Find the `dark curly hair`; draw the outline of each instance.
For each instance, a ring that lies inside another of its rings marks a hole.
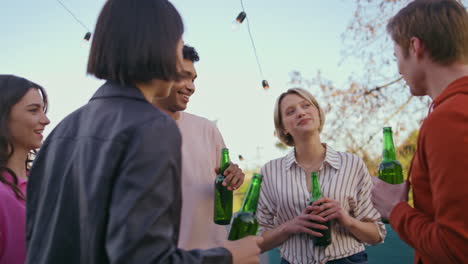
[[[15,194],[20,199],[25,200],[25,194],[18,188],[18,179],[15,173],[9,168],[7,166],[8,161],[14,153],[14,147],[8,127],[9,118],[12,107],[20,101],[31,88],[35,88],[38,89],[42,96],[45,106],[44,111],[47,111],[47,95],[45,91],[41,86],[26,79],[12,75],[0,75],[0,153],[0,182],[1,182],[11,187]],[[31,164],[32,158],[35,154],[35,150],[31,150],[29,157],[25,161],[25,167],[28,171]],[[3,177],[4,171],[13,176],[13,182],[10,182]]]
[[[183,59],[189,60],[192,62],[197,62],[200,60],[199,57],[198,53],[195,49],[195,48],[188,45],[184,45],[183,50]]]

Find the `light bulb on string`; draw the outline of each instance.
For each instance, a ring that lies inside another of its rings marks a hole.
[[[267,80],[263,80],[262,82],[262,86],[264,90],[268,90],[270,88],[269,84]]]
[[[246,16],[246,13],[243,11],[241,11],[233,22],[232,25],[232,30],[235,31],[239,29],[241,23],[245,20]]]
[[[88,31],[85,35],[83,39],[84,39],[85,42],[89,42],[90,38],[91,40],[92,33]]]

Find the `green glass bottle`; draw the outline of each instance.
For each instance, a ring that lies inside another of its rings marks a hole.
[[[328,230],[322,230],[310,228],[314,231],[321,233],[324,236],[320,237],[316,237],[314,236],[310,237],[314,240],[314,245],[319,246],[325,247],[331,244],[331,238],[330,221],[328,221],[324,223],[314,222],[316,223],[327,226]],[[323,197],[320,189],[320,185],[318,179],[318,173],[316,172],[312,172],[311,175],[311,193],[309,205],[310,205],[317,200]]]
[[[258,228],[258,223],[255,215],[257,207],[260,194],[261,187],[263,176],[260,174],[255,173],[249,186],[249,188],[243,202],[241,209],[234,218],[231,229],[228,236],[228,240],[237,240],[250,235],[256,235]]]
[[[400,184],[404,182],[404,179],[401,165],[396,158],[396,153],[393,140],[392,131],[391,127],[383,127],[383,144],[382,161],[379,165],[378,172],[378,177],[382,180],[388,183],[393,184]],[[383,222],[388,224],[389,222],[387,218],[382,218]]]
[[[221,225],[228,225],[230,222],[232,217],[233,197],[233,191],[228,190],[227,186],[223,186],[222,184],[225,179],[224,172],[229,166],[230,164],[229,152],[227,148],[222,149],[219,171],[218,175],[216,177],[214,185],[214,223]]]
[[[396,153],[393,140],[391,127],[383,127],[383,146],[382,161],[379,165],[378,173],[378,177],[382,180],[388,183],[393,184],[400,184],[404,182],[404,179],[402,171],[402,167],[396,158]]]

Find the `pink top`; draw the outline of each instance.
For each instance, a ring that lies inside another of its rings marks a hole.
[[[221,225],[216,225],[213,220],[214,204],[214,181],[216,176],[215,169],[219,164],[221,154],[221,150],[224,146],[224,142],[220,133],[215,124],[205,118],[184,112],[181,112],[180,118],[177,121],[182,137],[182,202],[181,222],[179,236],[179,247],[185,249],[205,249],[222,246],[227,237],[226,227]]]
[[[0,264],[24,264],[26,257],[25,232],[25,222],[26,206],[25,201],[18,199],[11,187],[1,182],[0,183]],[[27,181],[18,178],[18,186],[25,194],[26,192]],[[13,182],[13,177],[8,173],[4,172],[3,176],[8,182]]]

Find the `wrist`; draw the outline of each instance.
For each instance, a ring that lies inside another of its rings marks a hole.
[[[279,232],[281,236],[288,237],[293,233],[291,228],[290,227],[290,221],[286,222],[279,226]]]
[[[343,224],[346,229],[351,230],[356,227],[357,223],[358,220],[357,220],[349,215],[348,215],[345,217],[345,221],[343,221]]]

